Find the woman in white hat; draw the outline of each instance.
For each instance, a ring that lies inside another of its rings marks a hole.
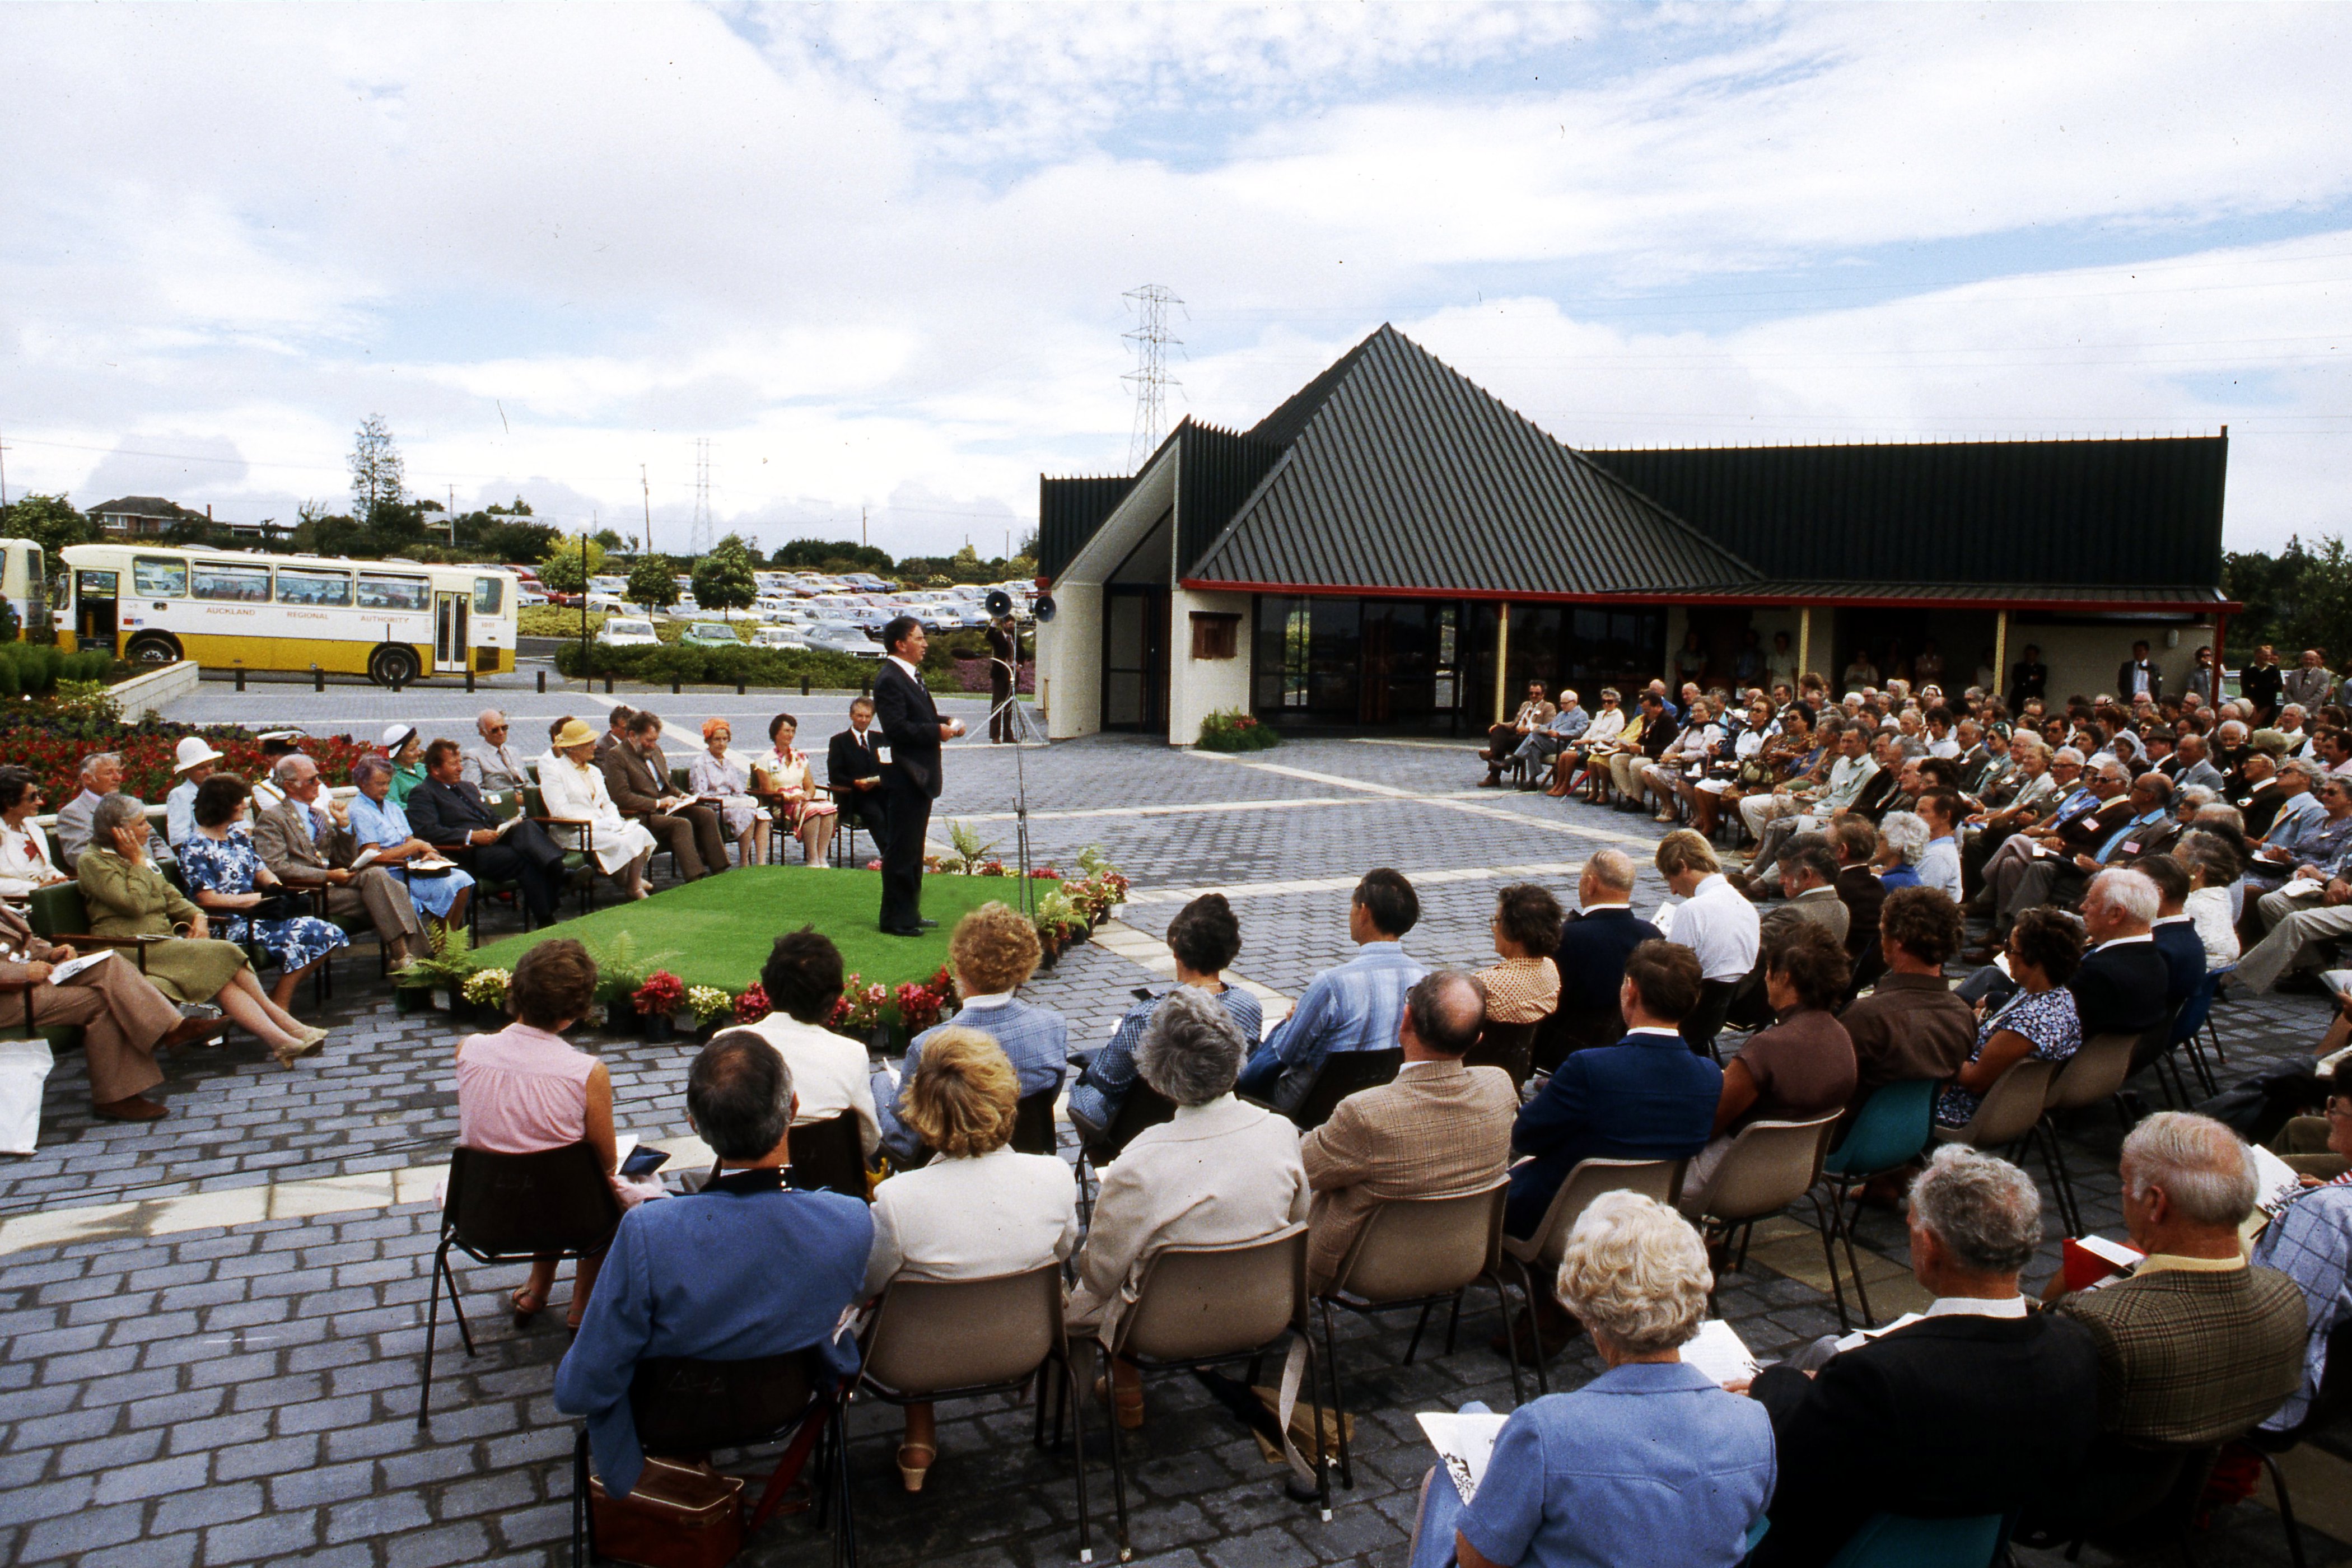
[[[593,764],[598,735],[586,722],[572,718],[551,739],[552,762],[542,763],[539,784],[547,816],[557,821],[588,824],[588,846],[602,869],[633,900],[648,896],[644,884],[645,870],[657,842],[644,823],[622,816],[612,799],[601,770]],[[560,842],[570,830],[558,830]]]
[[[194,831],[194,803],[199,786],[214,773],[214,765],[225,758],[200,736],[189,735],[178,742],[175,752],[175,784],[167,796],[166,840],[175,853],[182,843]]]
[[[383,747],[394,768],[390,795],[395,805],[404,808],[411,792],[425,781],[425,773],[422,763],[419,732],[413,725],[396,723],[387,727],[383,735]]]

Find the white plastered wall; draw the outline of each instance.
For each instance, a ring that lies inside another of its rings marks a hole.
[[[1096,733],[1102,728],[1103,585],[1174,504],[1177,447],[1170,446],[1077,554],[1053,581],[1050,591],[1057,607],[1055,620],[1039,626],[1037,657],[1040,701],[1046,710],[1048,738],[1057,740]],[[1161,570],[1172,576],[1172,550]],[[1183,650],[1189,654],[1189,626]],[[1178,650],[1171,649],[1171,668]]]
[[[1209,713],[1222,710],[1251,710],[1254,637],[1250,619],[1253,597],[1244,592],[1178,589],[1171,596],[1171,674],[1169,738],[1171,744],[1181,746],[1196,743],[1202,722]],[[1242,617],[1236,630],[1236,657],[1227,659],[1193,659],[1191,616],[1194,612],[1234,614]]]
[[[2194,666],[2196,647],[2213,643],[2213,626],[2209,619],[2192,625],[2120,622],[2082,626],[2034,626],[2013,618],[2009,630],[2007,661],[2011,668],[2022,658],[2026,644],[2038,645],[2050,672],[2047,689],[2050,700],[2062,702],[2073,695],[2122,694],[2116,691],[2117,668],[2128,659],[2134,640],[2147,640],[2151,657],[2164,674],[2164,691],[2179,693]],[[2167,647],[2168,633],[2178,632],[2178,646]],[[2002,671],[2004,689],[2009,679],[2009,670]]]

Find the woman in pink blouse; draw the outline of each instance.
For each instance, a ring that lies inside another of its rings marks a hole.
[[[499,1153],[529,1153],[588,1142],[607,1173],[617,1173],[611,1080],[604,1063],[566,1043],[560,1036],[588,1012],[593,1001],[597,970],[579,942],[557,939],[530,949],[518,963],[509,984],[509,1005],[519,1021],[496,1034],[468,1036],[456,1056],[461,1144]],[[546,1305],[554,1279],[556,1259],[535,1260],[527,1283],[510,1298],[517,1327],[523,1327]],[[586,1308],[602,1257],[581,1259],[566,1325],[576,1330]],[[640,1184],[613,1174],[614,1192],[625,1207],[660,1192],[657,1183]]]

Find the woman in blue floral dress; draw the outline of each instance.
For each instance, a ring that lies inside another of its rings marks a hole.
[[[263,902],[268,894],[283,886],[261,860],[243,826],[250,790],[242,779],[217,773],[200,785],[193,809],[197,829],[180,846],[179,861],[191,898],[215,923],[214,935],[224,941],[258,946],[278,963],[281,972],[271,995],[276,1006],[289,1010],[295,986],[334,950],[349,945],[349,937],[336,925],[314,916],[299,915],[283,919],[255,919],[242,912]]]
[[[2019,989],[2007,1002],[1991,1001],[1968,1062],[1937,1100],[1936,1121],[1944,1127],[1961,1128],[1972,1119],[1989,1090],[2010,1068],[2026,1058],[2062,1063],[2078,1051],[2084,1039],[2074,996],[2064,986],[2081,963],[2084,937],[2081,926],[2064,911],[2042,906],[2024,911],[2011,929],[2004,957]]]

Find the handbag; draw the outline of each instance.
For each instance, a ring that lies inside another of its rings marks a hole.
[[[647,1455],[638,1482],[625,1498],[609,1497],[599,1479],[590,1479],[590,1507],[594,1554],[645,1568],[722,1568],[740,1552],[744,1537],[743,1479]]]

